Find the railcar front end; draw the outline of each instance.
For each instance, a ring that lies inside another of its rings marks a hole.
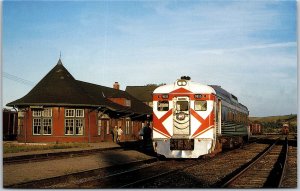
[[[173,84],[165,85],[154,90],[153,95],[153,143],[154,149],[158,155],[162,155],[168,158],[198,158],[199,156],[208,154],[213,152],[215,148],[217,138],[216,113],[216,94],[213,88],[192,81],[188,78],[181,78]]]

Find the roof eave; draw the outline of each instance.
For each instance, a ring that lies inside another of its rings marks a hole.
[[[22,106],[20,107],[33,106],[68,106],[66,107],[70,106],[75,107],[73,106],[80,107],[107,107],[103,105],[89,104],[83,104],[67,103],[9,103],[5,106],[14,107],[18,107]]]

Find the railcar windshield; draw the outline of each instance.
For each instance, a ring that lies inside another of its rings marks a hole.
[[[160,111],[168,111],[169,109],[169,102],[167,101],[159,101],[157,106],[157,110]]]
[[[195,110],[198,111],[206,111],[207,109],[207,101],[202,101],[199,100],[195,101]]]
[[[176,104],[176,110],[179,111],[188,111],[189,108],[188,105],[189,102],[187,101],[177,101]]]

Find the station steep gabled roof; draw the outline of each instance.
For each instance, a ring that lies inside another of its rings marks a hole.
[[[96,108],[103,107],[113,111],[117,111],[130,113],[145,114],[151,114],[151,109],[146,105],[132,97],[127,92],[89,83],[76,80],[68,71],[63,65],[60,59],[56,65],[45,77],[41,79],[38,83],[28,94],[21,98],[12,102],[8,103],[7,106],[16,107],[20,108],[25,107],[38,105],[49,106],[61,106],[92,107]],[[109,97],[122,97],[131,100],[133,106],[129,107],[123,106],[113,102],[107,98]]]
[[[11,106],[17,106],[40,105],[62,105],[69,106],[73,105],[92,106],[97,105],[96,101],[91,98],[84,91],[77,83],[75,79],[68,71],[63,65],[60,59],[56,65],[45,77],[41,79],[38,83],[28,94],[21,98],[6,105]]]

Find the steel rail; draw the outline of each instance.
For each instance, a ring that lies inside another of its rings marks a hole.
[[[190,164],[177,169],[175,169],[165,172],[154,175],[146,178],[135,181],[121,186],[118,188],[127,188],[131,186],[137,185],[142,183],[147,182],[150,180],[153,180],[159,177],[173,173],[178,172],[195,165],[196,164],[198,163],[196,162],[191,164]]]
[[[256,159],[254,161],[250,163],[234,176],[227,181],[223,184],[222,183],[221,188],[225,188],[235,180],[243,174],[250,168],[253,166],[266,155],[270,152],[279,140],[279,137],[269,148]]]
[[[127,163],[114,166],[109,166],[101,168],[94,169],[81,171],[82,172],[77,172],[69,174],[52,177],[43,179],[35,180],[27,182],[14,184],[5,186],[5,188],[29,188],[33,189],[40,188],[47,188],[45,189],[52,188],[54,184],[59,184],[62,182],[66,182],[70,179],[78,180],[84,178],[88,177],[90,178],[101,171],[110,171],[111,169],[120,168],[125,168],[129,166],[137,165],[137,167],[132,167],[135,168],[140,168],[139,165],[150,164],[150,166],[154,164],[151,164],[157,162],[157,159],[153,158],[151,159],[141,160]],[[97,180],[101,180],[112,176],[114,175],[108,175],[100,178],[96,178]],[[122,174],[122,172],[118,173],[113,174],[115,175],[118,174]],[[39,185],[44,185],[42,186],[37,186]]]
[[[285,148],[286,154],[285,152],[283,167],[281,173],[280,179],[277,187],[280,188],[282,184],[283,180],[284,179],[287,166],[288,154],[289,149],[288,148],[288,140],[286,136],[285,141]]]
[[[162,173],[149,177],[139,180],[135,181],[131,183],[126,184],[119,187],[120,188],[127,188],[134,185],[140,184],[147,181],[152,180],[165,175],[170,174],[174,172],[179,171],[178,169],[173,169],[175,170],[172,170]]]

